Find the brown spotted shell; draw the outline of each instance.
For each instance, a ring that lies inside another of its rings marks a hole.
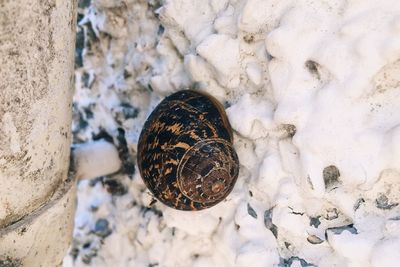
[[[238,176],[239,168],[239,163],[237,155],[232,145],[233,138],[232,130],[222,105],[213,97],[209,95],[190,90],[184,90],[173,94],[164,99],[154,110],[145,123],[139,138],[137,159],[141,175],[146,185],[157,199],[168,206],[181,210],[199,210],[211,207],[226,198],[233,188]]]

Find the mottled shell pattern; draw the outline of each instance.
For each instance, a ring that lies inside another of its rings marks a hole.
[[[138,149],[138,163],[141,175],[146,185],[155,197],[164,204],[179,210],[199,210],[211,207],[223,200],[232,190],[237,179],[239,170],[239,163],[237,155],[232,145],[233,137],[232,130],[222,105],[213,97],[207,94],[189,90],[182,90],[167,97],[155,108],[145,123],[139,138]]]

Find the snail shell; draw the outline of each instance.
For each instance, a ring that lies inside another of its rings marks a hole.
[[[139,138],[137,159],[141,175],[146,185],[155,197],[164,204],[179,210],[199,210],[211,207],[223,200],[232,190],[237,179],[239,170],[239,163],[237,155],[232,145],[233,137],[232,130],[222,105],[212,96],[187,89],[173,94],[164,99],[154,110],[145,123]]]

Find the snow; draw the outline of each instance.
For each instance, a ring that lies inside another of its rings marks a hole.
[[[240,83],[239,75],[240,71],[239,64],[239,43],[237,39],[231,39],[228,35],[216,34],[212,34],[197,46],[196,51],[199,55],[205,59],[215,70],[216,74],[216,78],[220,85],[230,88],[236,88]]]
[[[83,16],[79,24],[87,39],[83,55],[84,64],[76,69],[76,85],[74,123],[74,141],[78,143],[92,140],[93,136],[106,131],[121,148],[126,139],[125,165],[135,163],[137,141],[143,123],[156,104],[166,95],[187,87],[210,93],[224,104],[234,132],[234,143],[241,165],[240,174],[235,188],[225,201],[212,208],[197,212],[175,211],[159,203],[149,207],[152,197],[146,189],[137,170],[126,168],[114,175],[80,183],[73,245],[64,262],[64,267],[95,266],[311,266],[395,266],[400,257],[400,50],[400,4],[394,0],[375,1],[371,0],[358,1],[224,0],[113,1],[97,0],[89,6],[81,5],[80,12]],[[97,219],[107,219],[112,233],[105,237],[94,230]]]
[[[74,159],[75,165],[75,179],[88,179],[106,175],[114,173],[120,170],[121,166],[121,161],[118,154],[116,147],[112,144],[104,140],[93,142],[89,142],[73,146],[72,155]]]

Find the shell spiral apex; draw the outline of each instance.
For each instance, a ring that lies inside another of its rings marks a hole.
[[[190,90],[183,90],[166,97],[152,112],[145,123],[139,138],[137,158],[140,172],[144,182],[155,197],[163,203],[173,208],[181,210],[199,210],[211,207],[225,199],[232,190],[237,179],[239,171],[239,161],[232,144],[233,140],[232,130],[223,107],[215,98],[210,95]]]

